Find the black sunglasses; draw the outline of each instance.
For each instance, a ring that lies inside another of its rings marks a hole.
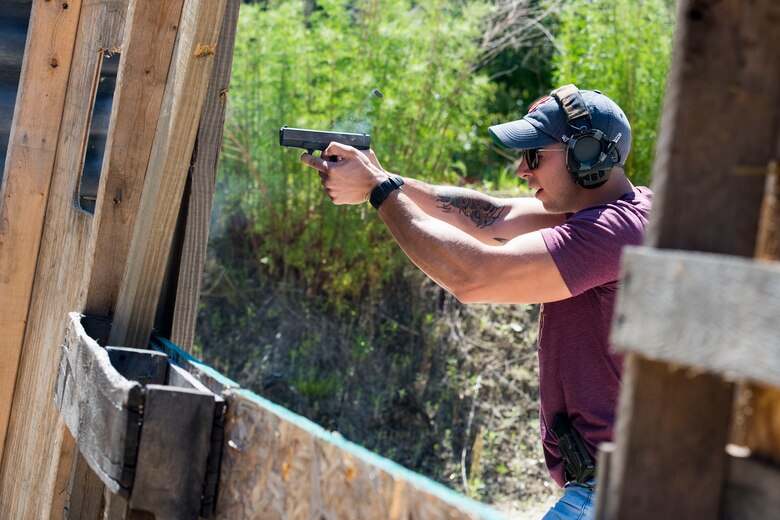
[[[565,148],[538,148],[536,149],[527,149],[521,151],[521,165],[523,160],[525,161],[528,166],[530,170],[534,170],[538,168],[539,162],[539,152],[556,151],[565,151]]]

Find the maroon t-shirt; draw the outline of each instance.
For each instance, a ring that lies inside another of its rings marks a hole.
[[[612,440],[614,419],[622,367],[622,357],[609,352],[609,335],[619,275],[622,248],[627,245],[640,245],[652,202],[652,193],[648,188],[639,187],[617,200],[588,207],[570,216],[563,225],[541,230],[546,246],[573,297],[564,300],[542,304],[538,348],[540,378],[541,428],[545,459],[551,475],[559,485],[565,484],[563,463],[551,430],[553,420],[558,413],[566,413],[582,437],[590,453],[595,456],[599,443]]]

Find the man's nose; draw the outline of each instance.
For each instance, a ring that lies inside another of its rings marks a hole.
[[[518,161],[516,170],[517,176],[522,178],[528,181],[528,178],[531,174],[531,170],[527,166],[527,161],[521,159]]]

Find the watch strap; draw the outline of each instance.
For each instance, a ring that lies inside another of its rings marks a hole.
[[[404,183],[403,178],[399,176],[390,176],[390,177],[376,186],[372,191],[369,200],[370,203],[376,210],[393,191],[400,188]]]

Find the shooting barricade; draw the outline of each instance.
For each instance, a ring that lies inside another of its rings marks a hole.
[[[654,169],[654,208],[644,246],[625,251],[622,284],[612,330],[612,346],[627,355],[614,445],[604,447],[599,461],[597,519],[655,519],[776,518],[780,507],[780,392],[780,212],[777,164],[780,153],[780,4],[772,0],[756,0],[748,9],[738,0],[709,2],[681,1],[674,56]]]

